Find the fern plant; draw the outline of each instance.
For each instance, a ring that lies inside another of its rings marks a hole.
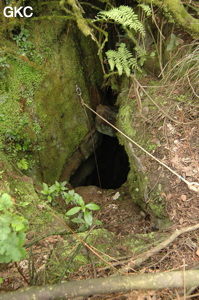
[[[145,30],[143,24],[139,21],[138,16],[133,10],[131,7],[123,5],[122,5],[117,8],[114,8],[108,11],[102,11],[97,14],[97,20],[102,19],[106,20],[111,19],[115,21],[116,23],[120,24],[124,27],[135,30],[136,32],[140,32],[144,37],[145,35]]]
[[[149,5],[143,4],[139,4],[138,7],[141,7],[144,12],[148,18],[150,16],[152,15],[151,7],[150,9]]]
[[[108,59],[109,67],[110,65],[110,70],[113,71],[115,67],[117,70],[119,75],[122,75],[122,73],[126,73],[127,76],[130,76],[131,71],[134,69],[139,69],[138,65],[137,64],[136,59],[132,56],[131,52],[127,49],[125,44],[123,43],[122,42],[119,46],[118,51],[112,50],[108,50],[106,53]]]

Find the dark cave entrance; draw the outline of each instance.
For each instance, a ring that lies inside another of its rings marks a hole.
[[[105,189],[114,189],[118,188],[127,180],[127,176],[129,171],[129,164],[128,157],[125,151],[123,146],[120,145],[117,138],[108,136],[109,135],[104,135],[103,140],[98,153],[97,154],[97,161],[99,172],[101,183],[101,187]],[[95,170],[91,173],[92,179],[92,185],[99,186],[99,180],[97,172],[97,168],[95,166]]]
[[[120,187],[127,180],[127,176],[129,171],[129,164],[128,157],[125,151],[123,146],[120,145],[116,137],[111,137],[107,135],[103,135],[102,143],[96,150],[96,155],[101,184],[101,188],[106,189],[115,189]],[[70,179],[70,183],[74,188],[78,186],[83,186],[94,185],[100,187],[100,184],[96,164],[95,158],[94,154],[86,160],[77,170]]]

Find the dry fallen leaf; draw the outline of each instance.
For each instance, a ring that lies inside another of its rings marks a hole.
[[[120,193],[118,192],[116,192],[114,196],[111,198],[114,200],[116,200],[120,197]]]
[[[184,195],[181,195],[180,197],[182,201],[186,201],[187,199],[186,195],[182,194]]]

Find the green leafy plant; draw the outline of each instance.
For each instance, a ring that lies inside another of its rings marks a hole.
[[[85,227],[89,227],[93,224],[93,220],[92,211],[99,210],[100,208],[99,206],[92,202],[88,203],[90,204],[85,204],[85,203],[82,197],[78,194],[73,191],[75,190],[71,190],[65,195],[66,203],[68,203],[72,201],[76,206],[70,209],[66,214],[66,216],[72,216],[78,213],[78,217],[72,219],[71,221],[75,223],[83,224],[84,226],[81,228]],[[97,223],[99,224],[99,220]]]
[[[169,42],[166,48],[167,51],[171,51],[175,50],[176,46],[178,46],[180,44],[180,40],[175,34],[171,33],[170,37]]]
[[[61,183],[60,183],[56,181],[54,185],[49,186],[45,183],[43,183],[43,190],[40,192],[44,195],[45,195],[48,201],[49,202],[53,205],[57,205],[56,204],[55,198],[61,196],[61,197],[65,197],[66,195],[66,191],[68,190],[67,186],[66,188],[67,182],[65,181]]]
[[[108,50],[106,53],[108,59],[109,67],[110,65],[110,70],[113,71],[115,67],[117,70],[119,75],[122,75],[122,73],[126,73],[127,76],[130,76],[132,70],[133,71],[135,69],[139,69],[135,57],[134,59],[130,51],[127,49],[125,44],[123,43],[121,43],[117,51],[113,50]]]
[[[131,7],[123,5],[122,5],[117,8],[114,8],[108,11],[102,11],[97,14],[97,19],[105,19],[103,20],[111,19],[115,21],[116,23],[120,24],[124,27],[135,30],[136,32],[140,32],[144,37],[145,33],[145,30],[143,24],[139,21],[138,16],[133,10]]]
[[[20,54],[25,55],[31,60],[33,61],[37,61],[38,63],[42,63],[43,61],[43,60],[42,56],[37,53],[36,53],[35,49],[34,44],[30,41],[28,39],[30,36],[29,30],[22,27],[20,33],[17,35],[13,36],[13,40],[16,41],[17,45],[19,50],[18,51]]]
[[[54,205],[58,204],[57,203],[56,197],[60,197],[65,200],[66,204],[74,204],[75,206],[69,210],[66,214],[67,217],[70,217],[78,213],[78,217],[71,219],[72,222],[77,223],[83,225],[78,229],[81,230],[85,229],[89,227],[94,223],[99,226],[102,223],[98,220],[93,221],[92,211],[99,210],[100,208],[99,206],[92,202],[86,205],[82,197],[73,190],[68,190],[67,186],[66,188],[67,183],[66,181],[61,183],[60,183],[56,181],[53,185],[49,186],[45,183],[43,183],[43,189],[41,192],[45,197],[50,204]]]
[[[18,261],[25,257],[25,250],[23,247],[25,240],[25,233],[24,233],[27,228],[28,222],[23,216],[18,215],[14,209],[14,205],[10,195],[4,192],[0,198],[0,226],[1,230],[0,241],[0,263],[8,263],[12,261]]]
[[[19,34],[14,36],[13,39],[14,40],[15,40],[19,48],[20,52],[21,53],[23,54],[32,50],[33,49],[33,45],[32,42],[28,41],[28,37],[30,36],[29,30],[28,30],[24,28],[22,28]]]
[[[130,76],[132,70],[141,72],[139,66],[143,66],[143,65],[147,58],[147,53],[145,49],[144,45],[140,46],[139,41],[143,43],[146,32],[145,33],[144,22],[139,20],[139,17],[130,6],[121,5],[117,8],[114,8],[108,11],[102,11],[97,14],[96,20],[101,20],[107,22],[114,22],[121,25],[123,32],[125,32],[125,36],[135,45],[134,47],[135,59],[124,43],[120,43],[117,51],[113,50],[108,50],[106,53],[111,72],[116,68],[119,75],[126,73],[127,76]],[[151,8],[147,5],[141,4],[137,6],[143,10],[145,17],[149,17],[152,13]],[[142,37],[142,40],[134,35],[136,34]],[[113,74],[108,74],[109,76]]]
[[[28,161],[25,159],[21,159],[18,163],[17,161],[17,165],[19,169],[24,170],[28,170],[29,166]]]

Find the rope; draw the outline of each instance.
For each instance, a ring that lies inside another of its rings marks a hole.
[[[198,193],[199,193],[199,183],[195,182],[190,182],[185,179],[175,171],[158,159],[146,150],[136,142],[133,140],[119,129],[95,111],[88,105],[85,103],[82,97],[82,93],[80,88],[76,85],[76,92],[80,99],[82,105],[84,108],[84,106],[96,115],[110,126],[113,128],[133,144],[135,145],[145,153],[160,164],[166,168],[172,173],[175,175],[185,183],[186,183],[189,189]]]
[[[94,138],[92,133],[91,134],[92,143],[95,162],[97,174],[99,185],[100,188],[102,188],[102,184],[101,181],[99,168],[97,160],[97,156],[96,154]],[[92,130],[88,115],[85,107],[83,104],[84,102],[81,96],[82,93],[80,88],[79,88],[77,84],[76,87],[76,92],[79,97],[80,97],[82,106],[83,106],[84,112],[86,116],[88,122],[88,126],[91,132],[91,130]]]

